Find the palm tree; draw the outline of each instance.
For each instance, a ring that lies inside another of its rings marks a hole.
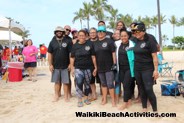
[[[74,24],[76,20],[80,20],[81,28],[82,30],[82,20],[84,20],[84,16],[83,11],[81,8],[79,11],[74,13],[75,15],[74,19],[73,17],[73,22]]]
[[[25,39],[26,38],[27,38],[31,35],[29,30],[26,30],[23,32],[17,34],[20,35],[23,39],[24,41]]]
[[[181,18],[180,19],[178,23],[177,26],[184,26],[184,17],[183,17]]]
[[[178,22],[176,17],[175,17],[173,14],[169,20],[170,22],[173,26],[173,39],[175,35],[175,27]]]
[[[156,38],[157,30],[158,20],[158,16],[153,16],[151,19],[151,24],[155,29],[155,36]]]
[[[151,18],[147,16],[142,19],[142,20],[148,30],[151,28]]]
[[[104,12],[109,10],[111,6],[107,4],[107,0],[92,0],[92,6],[94,13],[95,19],[99,21],[101,20],[105,20],[106,16],[105,16]]]
[[[166,20],[166,16],[161,14],[160,17],[160,23],[162,24],[166,23],[167,19]]]
[[[83,5],[84,8],[82,10],[84,15],[84,19],[88,20],[87,21],[87,27],[89,30],[89,26],[90,16],[91,16],[95,13],[92,11],[92,4],[90,3],[84,2]]]
[[[134,19],[134,22],[142,22],[142,20],[143,20],[141,16],[138,16],[137,19]]]
[[[126,27],[129,27],[130,25],[133,21],[132,15],[126,14],[125,16],[121,14],[119,16],[119,20],[123,21]]]
[[[109,25],[110,23],[112,27],[113,26],[112,29],[115,29],[116,23],[119,16],[118,11],[118,9],[113,9],[115,8],[111,7],[108,12],[110,13],[110,17],[108,17],[109,21]],[[113,23],[114,23],[115,24],[113,24]]]
[[[165,45],[165,41],[169,40],[170,39],[166,36],[168,35],[163,34],[165,35],[162,35],[162,40]]]
[[[109,20],[107,28],[112,29],[112,30],[115,29],[116,23],[115,24],[114,20]]]

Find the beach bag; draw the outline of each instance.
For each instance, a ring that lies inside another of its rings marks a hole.
[[[161,92],[162,96],[175,96],[176,93],[176,96],[180,96],[180,94],[179,90],[177,86],[178,86],[177,83],[174,83],[170,84],[161,84]]]

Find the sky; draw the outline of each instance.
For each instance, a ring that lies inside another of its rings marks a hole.
[[[73,28],[80,29],[80,23],[81,22],[77,21],[73,24],[72,21],[74,16],[74,12],[78,11],[79,9],[83,7],[83,2],[90,2],[93,0],[0,0],[0,16],[10,17],[19,22],[28,30],[30,31],[29,39],[32,39],[35,46],[39,46],[39,44],[44,43],[48,46],[51,40],[54,35],[54,29],[58,26],[62,26],[69,25]],[[108,0],[108,4],[112,5],[116,9],[118,9],[120,13],[124,15],[129,14],[133,16],[133,18],[137,18],[139,15],[143,17],[147,15],[147,16],[151,17],[157,14],[157,0]],[[171,44],[171,40],[173,36],[173,29],[168,19],[173,15],[174,15],[178,18],[184,17],[183,11],[184,11],[183,4],[184,6],[184,0],[160,0],[160,7],[162,15],[166,15],[167,23],[163,24],[161,28],[162,28],[162,35],[167,35],[169,39],[165,44]],[[180,27],[176,27],[175,32],[175,36],[184,36],[184,26]],[[97,27],[97,21],[91,16],[90,23],[90,27]],[[156,36],[155,33],[155,28],[149,30],[149,33],[154,34],[158,40],[158,30]],[[87,23],[85,20],[83,23],[83,27],[87,27]]]

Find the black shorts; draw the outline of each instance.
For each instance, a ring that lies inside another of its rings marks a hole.
[[[98,75],[98,72],[97,74],[94,78],[93,74],[90,82],[90,84],[94,84],[96,80],[96,83],[100,83],[100,79]]]
[[[41,54],[40,56],[41,60],[42,58],[46,58],[46,54]]]
[[[37,67],[37,62],[28,62],[24,63],[24,68],[35,67]]]

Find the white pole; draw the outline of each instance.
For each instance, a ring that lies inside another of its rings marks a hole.
[[[11,19],[9,19],[9,43],[10,55],[10,62],[11,60],[12,55],[11,57],[12,54],[12,45],[11,32]]]

